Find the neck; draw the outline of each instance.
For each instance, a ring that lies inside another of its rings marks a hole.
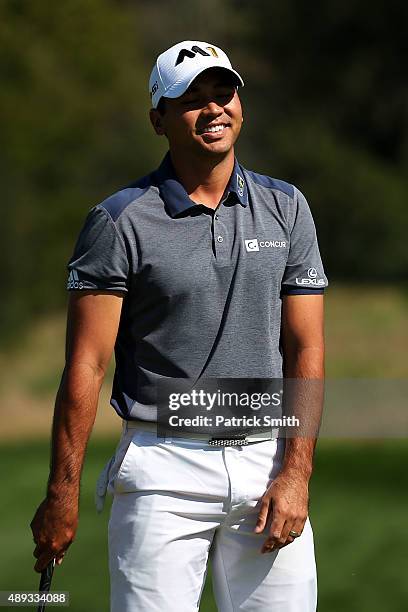
[[[179,156],[174,150],[170,150],[170,155],[173,166],[178,178],[188,194],[192,201],[198,204],[203,204],[211,208],[216,208],[220,201],[230,180],[234,165],[234,151],[232,148],[224,158],[211,159],[207,158],[202,159],[198,159],[191,156],[187,161],[185,155]]]

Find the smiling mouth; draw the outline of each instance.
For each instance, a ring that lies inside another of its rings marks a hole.
[[[222,123],[224,124],[219,124],[207,126],[198,130],[197,129],[197,134],[201,135],[206,134],[221,134],[225,131],[224,130],[230,127],[229,124],[228,124]]]

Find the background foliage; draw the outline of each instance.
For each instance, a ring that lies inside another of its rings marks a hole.
[[[49,455],[49,433],[53,402],[64,360],[66,265],[88,208],[158,165],[167,144],[154,136],[147,119],[149,105],[147,82],[155,55],[176,42],[187,38],[215,42],[226,49],[247,83],[240,92],[246,117],[238,148],[239,160],[248,168],[295,183],[307,196],[315,216],[324,262],[332,287],[327,293],[327,372],[330,377],[407,378],[407,232],[408,90],[406,75],[408,4],[400,0],[314,0],[205,0],[67,0],[63,2],[0,0],[0,176],[2,191],[0,228],[2,296],[0,303],[0,342],[8,345],[0,351],[0,459],[3,469],[3,495],[0,510],[1,526],[0,589],[36,589],[29,524],[46,484]],[[369,441],[352,443],[319,441],[310,505],[319,571],[319,611],[405,611],[408,594],[404,577],[406,486],[407,441]],[[89,448],[83,477],[80,527],[77,540],[56,574],[54,587],[70,590],[72,611],[108,608],[108,585],[106,531],[108,511],[96,520],[92,500],[95,478],[116,444],[120,423],[108,407],[110,379],[101,396],[96,431]],[[203,612],[215,611],[208,580],[201,606]]]
[[[293,182],[305,192],[314,212],[327,271],[331,280],[401,282],[405,279],[408,260],[405,238],[408,216],[405,199],[408,192],[407,163],[408,94],[405,68],[407,59],[406,30],[408,6],[405,2],[318,0],[313,3],[291,0],[279,3],[262,0],[209,0],[205,3],[185,1],[68,0],[56,3],[3,0],[0,4],[0,70],[2,93],[0,100],[0,174],[2,186],[1,261],[2,286],[7,288],[7,299],[0,300],[0,331],[4,340],[33,317],[61,307],[65,299],[65,267],[87,210],[112,192],[157,166],[165,149],[165,143],[154,137],[147,120],[148,105],[147,82],[155,55],[176,41],[192,37],[224,45],[244,76],[247,86],[241,91],[245,112],[245,126],[238,148],[240,161],[248,167]]]

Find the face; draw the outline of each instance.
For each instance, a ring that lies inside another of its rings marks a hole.
[[[168,138],[170,149],[178,153],[187,155],[224,156],[232,150],[240,132],[242,123],[242,109],[233,75],[224,70],[215,68],[201,73],[193,82],[183,95],[175,99],[165,98],[165,113],[161,114],[156,110],[152,110],[150,115],[153,126],[157,134],[164,135]]]

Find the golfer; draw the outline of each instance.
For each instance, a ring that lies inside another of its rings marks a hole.
[[[245,169],[236,158],[234,148],[244,120],[239,93],[244,81],[219,46],[199,41],[182,41],[161,54],[155,62],[149,83],[151,102],[150,120],[156,134],[168,140],[169,150],[157,169],[90,209],[69,263],[66,363],[57,397],[53,424],[51,468],[47,492],[32,521],[37,572],[42,570],[53,557],[60,564],[77,531],[80,479],[86,445],[94,423],[101,386],[114,348],[116,361],[111,403],[123,422],[123,432],[114,457],[109,460],[98,481],[97,501],[100,508],[107,490],[114,496],[109,525],[109,555],[112,612],[192,612],[198,609],[210,556],[212,561],[214,593],[219,611],[288,612],[315,612],[317,596],[313,535],[308,513],[308,490],[315,440],[304,436],[278,437],[274,428],[244,433],[239,439],[220,436],[214,429],[182,435],[157,435],[158,397],[161,384],[182,379],[271,379],[276,378],[323,379],[323,292],[327,282],[321,262],[313,220],[304,195],[291,184]],[[143,143],[135,143],[135,155],[143,150]]]

